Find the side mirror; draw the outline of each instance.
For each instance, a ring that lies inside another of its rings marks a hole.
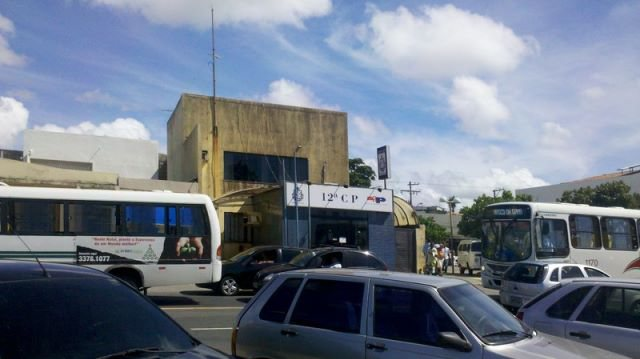
[[[471,344],[465,340],[459,337],[457,333],[451,332],[440,332],[438,336],[438,344],[444,347],[454,349],[463,352],[471,352],[472,348]]]

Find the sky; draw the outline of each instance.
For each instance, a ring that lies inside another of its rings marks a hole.
[[[640,1],[557,0],[481,1],[235,0],[2,0],[0,10],[0,148],[22,150],[23,130],[30,129],[121,137],[157,141],[161,152],[166,152],[166,124],[182,93],[212,95],[212,50],[211,9],[214,9],[216,96],[341,111],[348,113],[349,158],[360,158],[377,171],[376,148],[388,145],[391,161],[387,188],[408,199],[409,182],[414,183],[413,205],[441,205],[439,198],[455,196],[468,206],[481,194],[492,195],[496,189],[510,190],[554,184],[612,172],[640,162],[636,156],[640,142]]]

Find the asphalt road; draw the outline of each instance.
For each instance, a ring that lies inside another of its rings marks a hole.
[[[147,295],[168,314],[195,337],[206,344],[227,353],[231,353],[230,341],[232,326],[236,316],[244,306],[251,298],[251,292],[242,293],[238,296],[228,297],[214,294],[211,290],[199,288],[193,285],[186,285],[182,286],[173,286],[150,288]],[[466,280],[478,287],[497,301],[498,290],[482,289],[480,275],[470,276],[446,274],[446,275]]]

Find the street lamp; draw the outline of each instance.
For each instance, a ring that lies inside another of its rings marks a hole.
[[[450,238],[449,243],[450,253],[454,250],[453,247],[453,234],[452,213],[454,208],[456,204],[458,204],[461,202],[454,196],[452,196],[452,197],[448,199],[444,197],[440,197],[440,202],[447,203],[449,208],[450,228]],[[451,263],[452,272],[452,274],[454,270],[453,263]],[[448,262],[450,258],[447,258]]]
[[[297,155],[298,151],[302,148],[302,145],[297,145],[296,149],[295,149],[293,157],[294,159],[294,194],[293,192],[295,206],[296,224],[296,235],[295,239],[296,241],[295,246],[298,247],[299,235],[298,226],[299,222],[298,209],[298,198],[297,175]]]

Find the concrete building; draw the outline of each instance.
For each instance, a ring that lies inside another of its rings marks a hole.
[[[84,135],[33,130],[24,130],[23,152],[26,162],[64,169],[111,173],[115,173],[122,177],[140,179],[158,179],[159,158],[158,151],[158,144],[153,141],[128,139],[102,136]]]
[[[545,186],[520,189],[516,189],[516,195],[521,194],[527,194],[532,196],[534,202],[555,202],[560,199],[565,191],[577,190],[582,187],[590,187],[594,188],[605,183],[621,181],[628,185],[631,189],[631,192],[640,193],[640,165],[636,166],[632,166],[619,169],[618,172],[610,173],[578,180]]]

